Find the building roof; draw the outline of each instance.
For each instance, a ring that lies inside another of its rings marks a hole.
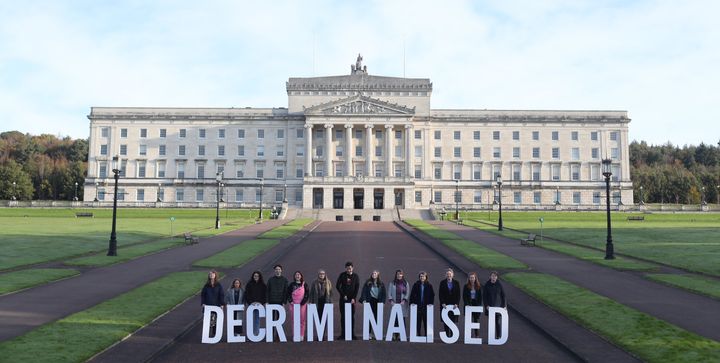
[[[428,78],[409,78],[395,77],[375,76],[362,73],[356,73],[349,75],[299,78],[297,77],[290,78],[286,84],[287,91],[302,90],[356,90],[363,89],[396,91],[399,90],[410,90],[415,91],[419,90],[432,91],[432,84]]]

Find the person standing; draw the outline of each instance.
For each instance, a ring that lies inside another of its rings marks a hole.
[[[287,302],[289,298],[288,293],[288,282],[287,278],[283,276],[283,266],[277,263],[274,267],[274,275],[267,280],[267,292],[268,304],[275,304],[284,306]],[[273,320],[277,321],[279,318],[279,312],[274,310],[273,311]],[[278,340],[278,334],[275,330],[274,333],[275,340]]]
[[[359,279],[357,274],[353,273],[354,267],[352,262],[348,261],[345,265],[345,271],[340,274],[336,283],[336,288],[339,293],[340,307],[341,329],[344,333],[340,336],[345,336],[345,303],[351,303],[351,314],[350,329],[351,337],[344,337],[347,338],[356,339],[354,332],[355,308],[355,304],[359,288]]]
[[[467,281],[463,288],[463,302],[464,306],[482,306],[482,287],[477,277],[477,273],[471,272],[468,276]],[[473,313],[471,317],[471,322],[479,322],[481,313]],[[479,331],[473,331],[473,337],[480,335]]]
[[[421,334],[421,325],[425,330],[425,334],[427,334],[427,306],[433,304],[435,294],[432,286],[429,282],[427,272],[421,271],[418,276],[418,281],[415,282],[410,293],[410,304],[417,305],[417,318],[416,333],[419,337]]]
[[[308,302],[312,304],[316,304],[318,316],[322,316],[324,312],[325,304],[332,303],[333,286],[327,277],[324,269],[319,270],[317,279],[312,282],[308,296]]]
[[[306,329],[307,305],[309,290],[302,274],[299,270],[294,273],[294,280],[289,284],[287,296],[289,296],[288,301],[290,304],[290,320],[291,324],[294,324],[294,314],[300,314],[300,339],[303,340]],[[300,305],[299,311],[295,311],[295,303]]]
[[[246,285],[244,297],[245,301],[244,302],[248,305],[263,305],[267,303],[267,287],[260,271],[253,271],[250,281]],[[254,321],[253,332],[255,335],[259,334],[260,319],[259,315],[259,311],[255,311],[253,315],[253,323]]]
[[[409,283],[404,278],[404,274],[403,270],[399,269],[395,271],[395,279],[391,281],[388,285],[387,293],[388,297],[388,302],[391,306],[391,308],[396,304],[400,304],[402,310],[403,326],[405,326],[406,319],[409,314],[409,307],[408,302],[410,294],[410,290]],[[393,340],[399,339],[398,333],[393,335]]]
[[[441,281],[439,285],[439,301],[443,309],[449,306],[452,310],[453,307],[459,306],[461,294],[461,286],[458,281],[454,279],[454,272],[452,268],[448,268],[446,271],[446,278]],[[449,318],[457,325],[458,319],[458,315],[453,314],[449,314]],[[451,335],[451,329],[447,324],[443,323],[446,334]]]
[[[239,278],[235,278],[232,283],[231,287],[229,288],[225,294],[225,301],[226,305],[239,305],[243,304],[244,296],[244,291],[242,287],[242,283]],[[234,326],[234,335],[242,335],[242,325],[240,326]],[[234,311],[234,319],[240,319],[241,311]]]
[[[208,273],[207,281],[201,292],[201,303],[204,312],[204,306],[215,306],[224,308],[225,300],[224,290],[221,284],[217,280],[217,272],[213,270]],[[216,321],[217,317],[216,314],[211,314],[211,335],[215,335]]]
[[[497,271],[492,271],[489,279],[482,288],[482,300],[486,314],[489,315],[488,307],[499,307],[507,309],[507,300],[502,285],[499,280],[499,276]],[[502,325],[501,322],[501,316],[496,316],[495,325],[495,332],[496,338],[499,338],[500,330]]]
[[[364,283],[363,288],[359,302],[362,303],[369,303],[374,316],[377,318],[377,307],[379,302],[384,302],[386,298],[386,289],[384,284],[380,278],[380,274],[378,270],[374,270],[366,282]]]

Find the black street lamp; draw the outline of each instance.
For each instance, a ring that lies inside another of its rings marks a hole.
[[[217,203],[216,204],[216,216],[215,229],[219,229],[220,228],[220,224],[219,209],[221,199],[220,198],[220,189],[222,178],[222,174],[223,173],[219,172],[216,175],[216,182],[217,186],[216,199]]]
[[[283,203],[288,203],[287,196],[287,183],[284,183],[283,196]]]
[[[16,196],[17,192],[16,185],[17,185],[15,181],[13,181],[13,189],[12,193],[11,200],[15,201],[17,198]]]
[[[702,186],[701,189],[701,205],[706,205],[705,196],[705,186]]]
[[[73,200],[76,201],[78,201],[78,182],[75,182],[74,184],[75,188],[74,192],[74,196]]]
[[[716,187],[717,191],[716,195],[717,199],[717,204],[720,205],[720,185],[717,185]]]
[[[641,186],[639,187],[640,191],[640,203],[639,203],[640,205],[644,205],[643,190],[643,186]]]
[[[113,206],[112,223],[112,227],[107,256],[117,256],[116,222],[117,205],[118,195],[118,186],[120,171],[119,167],[120,163],[119,156],[114,156],[112,160],[112,171],[114,174],[114,191]]]
[[[499,174],[498,176],[497,174],[496,181],[498,188],[498,196],[499,210],[499,214],[498,231],[503,231],[502,209],[502,178]]]
[[[258,218],[261,222],[263,218],[262,212],[263,210],[263,204],[264,184],[264,178],[261,178],[260,181],[261,188],[260,191],[261,191],[260,196],[259,215]]]
[[[556,205],[560,205],[561,204],[560,199],[560,197],[559,186],[556,186],[556,199],[555,203]]]
[[[457,179],[455,179],[456,188],[455,195],[455,205],[456,203],[455,220],[458,221],[459,221],[459,201],[460,197],[459,190],[459,180]]]
[[[614,248],[612,240],[611,229],[610,202],[610,177],[612,176],[611,167],[611,159],[602,159],[602,167],[603,171],[602,173],[605,178],[606,188],[606,208],[607,230],[606,252],[605,259],[614,259]]]
[[[99,187],[99,183],[97,182],[95,182],[95,190],[96,194],[94,200],[94,202],[98,202],[99,201],[98,197]]]
[[[156,202],[162,202],[161,193],[162,191],[161,186],[162,188],[162,183],[158,183],[157,195]]]

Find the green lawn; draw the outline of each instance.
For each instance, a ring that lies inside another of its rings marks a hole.
[[[612,213],[612,229],[614,246],[617,253],[658,262],[688,270],[720,276],[720,213],[663,213],[643,214],[645,221],[628,221],[627,217],[634,214],[626,213]],[[606,223],[605,214],[601,212],[559,212],[551,211],[541,212],[503,212],[504,226],[540,235],[540,224],[537,218],[544,217],[543,235],[563,241],[568,241],[595,248],[604,249],[606,237]],[[484,220],[497,223],[498,212],[493,212],[488,220],[488,212],[462,212],[462,218]]]
[[[29,270],[16,271],[3,274],[0,275],[0,295],[15,291],[21,290],[27,288],[37,285],[46,283],[79,274],[78,270],[70,269],[27,269]]]
[[[106,251],[110,234],[112,210],[106,209],[57,209],[3,208],[0,211],[0,271],[26,265],[58,260],[68,259],[89,253]],[[117,229],[118,247],[170,237],[172,223],[172,234],[177,235],[187,231],[198,231],[192,233],[201,235],[214,233],[215,209],[134,209],[124,208],[118,210]],[[225,219],[225,213],[221,213],[221,221],[223,225],[234,224],[236,228],[253,221],[257,213],[249,210],[229,210]],[[92,212],[95,218],[75,218],[75,212]],[[174,223],[170,221],[170,217],[175,217]]]
[[[555,277],[549,275],[533,273],[507,273],[503,278],[563,314],[645,361],[652,362],[720,362],[720,342],[705,338],[599,295]]]
[[[421,220],[405,220],[406,223],[436,239],[440,240],[444,244],[459,253],[463,255],[475,263],[484,268],[493,269],[528,269],[526,265],[510,257],[485,247],[475,242],[463,239],[455,234],[447,231],[442,230]]]
[[[673,286],[681,288],[715,298],[720,300],[720,281],[707,277],[695,275],[660,274],[646,274],[645,276],[653,280]]]
[[[198,292],[205,282],[207,274],[204,270],[196,272],[180,272],[171,274],[105,302],[52,323],[47,324],[11,340],[0,343],[1,360],[12,362],[77,362],[84,361],[147,324],[157,317]]]
[[[604,259],[605,255],[602,251],[572,244],[553,241],[546,239],[541,240],[539,234],[536,238],[536,246],[578,258],[590,262],[615,269],[622,270],[651,271],[657,269],[657,265],[618,256],[615,259],[609,260]],[[464,224],[475,228],[514,239],[519,240],[527,237],[527,233],[505,229],[498,232],[497,227],[476,221],[472,220],[465,220]]]
[[[252,259],[276,245],[282,239],[292,236],[313,220],[311,219],[297,219],[262,234],[256,239],[246,241],[210,257],[195,262],[192,266],[211,268],[229,268],[241,266]]]

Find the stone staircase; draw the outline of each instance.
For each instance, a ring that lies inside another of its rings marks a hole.
[[[384,209],[380,210],[370,209],[354,210],[316,209],[296,209],[294,213],[292,207],[288,212],[288,219],[294,214],[295,218],[308,218],[325,221],[336,221],[340,219],[343,221],[354,221],[357,217],[362,221],[371,221],[375,220],[384,221],[398,221],[402,219],[432,219],[432,215],[429,210],[419,209]]]

